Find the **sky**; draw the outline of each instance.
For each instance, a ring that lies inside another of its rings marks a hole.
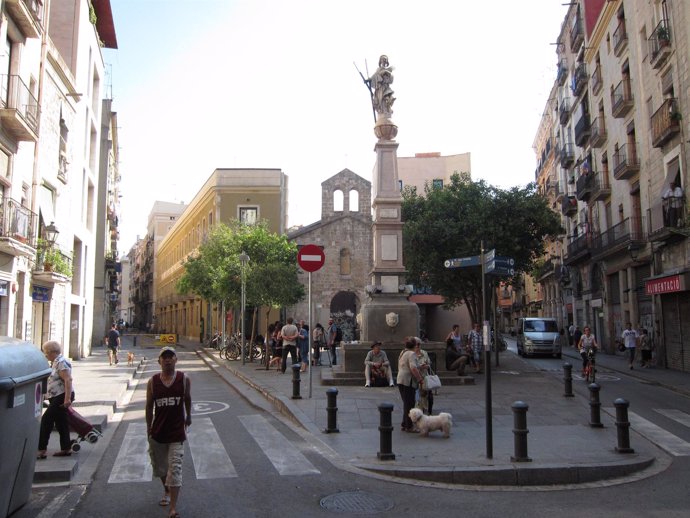
[[[532,145],[556,72],[556,42],[567,8],[562,0],[495,0],[491,2],[460,0],[111,0],[118,50],[104,49],[108,87],[118,119],[121,185],[120,250],[127,251],[146,231],[148,217],[155,200],[189,203],[215,168],[279,168],[289,176],[289,226],[310,224],[320,219],[322,182],[346,168],[371,181],[376,139],[369,93],[352,62],[366,75],[375,71],[380,54],[386,54],[394,71],[395,104],[392,119],[398,127],[399,158],[421,152],[437,152],[448,155],[471,152],[472,177],[503,188],[534,182],[536,160]]]

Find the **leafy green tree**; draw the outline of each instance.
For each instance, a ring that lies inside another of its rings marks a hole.
[[[233,220],[230,224],[219,224],[212,231],[208,239],[199,248],[197,254],[184,262],[185,271],[178,282],[177,289],[179,293],[193,293],[207,300],[217,303],[223,301],[228,305],[238,307],[241,302],[242,267],[239,257],[243,250],[250,258],[245,270],[247,306],[267,307],[267,318],[271,307],[277,308],[292,305],[304,298],[304,288],[298,279],[297,252],[296,244],[289,242],[286,236],[272,233],[265,222],[254,225],[245,225]]]
[[[448,269],[443,266],[446,259],[479,255],[483,240],[485,251],[496,248],[496,255],[514,257],[516,274],[531,271],[535,260],[543,255],[545,239],[562,233],[559,218],[549,207],[545,199],[537,194],[535,184],[503,190],[480,181],[473,182],[468,173],[454,174],[449,184],[441,189],[426,188],[422,196],[413,188],[407,188],[403,193],[402,213],[404,224],[403,230],[404,262],[408,270],[408,281],[420,286],[426,286],[445,298],[445,307],[452,308],[462,303],[466,304],[473,321],[481,321],[482,288],[480,267]]]

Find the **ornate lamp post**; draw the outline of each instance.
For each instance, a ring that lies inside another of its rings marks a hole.
[[[242,364],[245,364],[246,345],[245,340],[245,317],[246,295],[246,266],[250,258],[243,250],[239,256],[241,264],[241,340],[242,360]]]
[[[45,227],[44,231],[45,233],[45,239],[48,244],[52,249],[57,239],[59,232],[53,221],[49,225]]]

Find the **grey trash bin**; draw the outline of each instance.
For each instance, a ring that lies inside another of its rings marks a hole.
[[[0,490],[0,516],[6,517],[28,502],[30,496],[37,452],[43,396],[46,390],[46,381],[51,372],[44,355],[35,345],[9,337],[0,337],[0,435],[2,442],[0,449]]]

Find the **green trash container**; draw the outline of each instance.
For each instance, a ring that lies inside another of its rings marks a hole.
[[[35,345],[9,337],[0,337],[0,435],[2,442],[0,449],[0,497],[0,516],[8,516],[28,502],[31,491],[38,445],[43,396],[46,391],[46,381],[51,372],[44,355]]]

